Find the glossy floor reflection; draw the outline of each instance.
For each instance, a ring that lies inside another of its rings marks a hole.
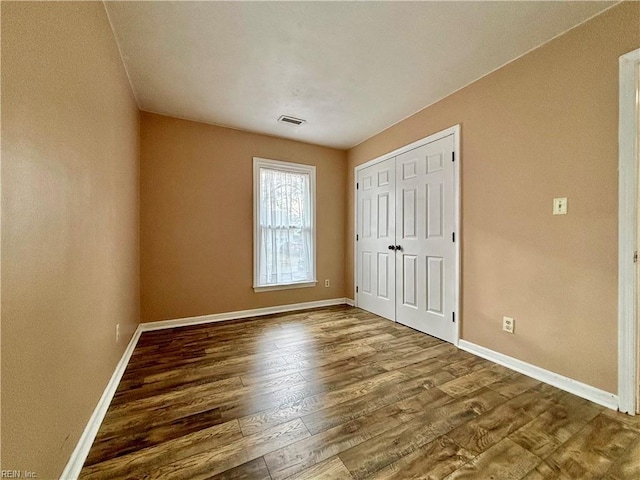
[[[274,479],[407,479],[412,478],[445,479],[640,479],[640,418],[619,414],[459,350],[449,344],[355,308],[337,307],[143,333],[82,470],[81,478]]]

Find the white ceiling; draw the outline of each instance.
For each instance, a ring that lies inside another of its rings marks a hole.
[[[106,2],[106,6],[139,106],[142,110],[340,148],[349,148],[481,77],[611,6],[613,2],[514,2],[182,2],[152,1],[148,2]],[[276,122],[282,113],[308,120],[298,127]]]

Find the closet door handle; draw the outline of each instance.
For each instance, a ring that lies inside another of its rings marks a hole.
[[[398,251],[398,250],[402,250],[402,247],[399,245],[395,245],[395,250]]]
[[[389,245],[388,248],[390,250],[395,250],[395,246],[393,245]]]

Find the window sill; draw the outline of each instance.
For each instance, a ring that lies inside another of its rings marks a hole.
[[[317,280],[307,282],[303,282],[287,284],[280,284],[260,286],[254,286],[253,288],[255,293],[259,292],[279,290],[283,290],[292,289],[302,288],[315,287],[317,283]]]

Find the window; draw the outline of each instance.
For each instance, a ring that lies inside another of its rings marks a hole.
[[[254,157],[254,290],[258,291],[316,286],[315,264],[315,167],[306,165],[263,159]]]

